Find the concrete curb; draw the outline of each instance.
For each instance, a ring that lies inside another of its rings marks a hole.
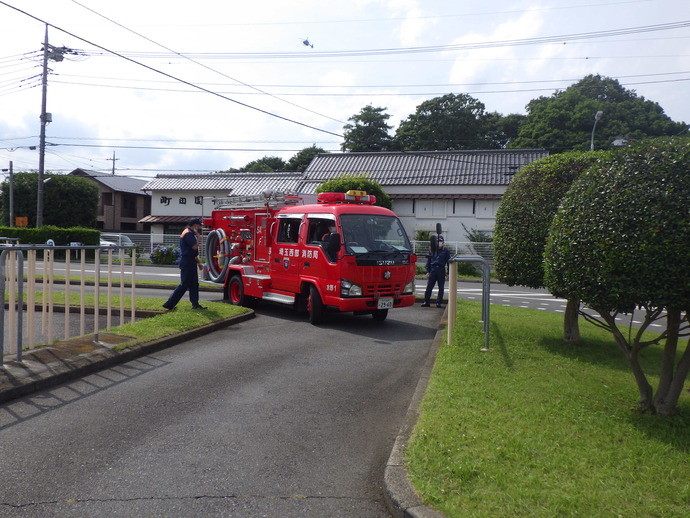
[[[404,451],[419,417],[419,407],[423,398],[429,382],[438,351],[445,339],[448,310],[446,306],[433,341],[405,419],[396,439],[384,472],[384,496],[389,512],[396,518],[444,518],[444,515],[425,505],[414,489],[408,478],[404,460]]]
[[[103,345],[89,343],[82,338],[81,344],[76,341],[59,342],[24,354],[22,362],[10,361],[4,363],[0,369],[0,404],[99,371],[178,344],[187,340],[199,337],[225,327],[251,319],[255,317],[254,310],[247,313],[215,321],[200,327],[117,351]],[[102,339],[108,340],[108,333],[103,333]]]

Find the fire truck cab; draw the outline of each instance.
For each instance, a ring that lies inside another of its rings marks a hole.
[[[413,305],[416,257],[404,228],[392,211],[373,205],[375,198],[361,191],[350,191],[346,193],[321,193],[316,197],[289,195],[267,191],[258,206],[256,197],[223,200],[204,223],[213,229],[207,237],[206,255],[210,279],[224,284],[224,298],[234,304],[250,306],[257,299],[290,305],[307,313],[312,324],[322,323],[326,311],[353,312],[357,314],[371,314],[375,320],[384,321],[390,309]]]

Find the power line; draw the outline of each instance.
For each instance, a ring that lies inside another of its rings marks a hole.
[[[280,95],[287,96],[318,97],[388,97],[411,96],[436,96],[448,93],[447,91],[438,91],[436,92],[361,92],[339,93],[330,92],[284,93]],[[117,89],[139,90],[150,91],[185,93],[198,93],[193,90],[176,89],[111,85],[105,84],[87,83],[53,80],[53,83],[78,86],[82,86]],[[507,89],[495,90],[463,90],[463,93],[474,95],[485,94],[495,94],[541,92],[551,91],[560,89],[563,87],[546,87],[542,88]],[[690,80],[690,78],[681,78],[679,79],[672,79],[652,81],[644,81],[621,83],[624,86],[633,86],[643,84],[659,84],[675,82],[682,82]],[[226,95],[259,95],[251,92],[236,92],[220,92]]]
[[[1,4],[44,24],[97,48],[161,75],[223,99],[265,114],[278,119],[320,132],[343,138],[343,136],[339,134],[301,122],[262,109],[236,100],[219,93],[210,90],[140,62],[115,51],[113,51],[50,23],[38,17],[11,5],[1,0]]]
[[[476,82],[454,83],[427,83],[405,84],[375,84],[365,85],[359,84],[354,88],[415,88],[473,86],[500,85],[509,85],[551,83],[577,82],[582,78],[565,78],[561,79],[542,79],[515,81]],[[92,79],[108,81],[125,81],[170,84],[175,84],[171,81],[159,80],[145,80],[133,78],[94,76],[71,74],[60,74],[60,77],[68,77]],[[353,88],[353,85],[322,85],[300,84],[262,84],[255,86],[274,88],[297,88],[327,90],[341,88]],[[681,71],[679,72],[665,72],[616,76],[617,80],[644,77],[665,76],[685,74],[690,74],[690,71]],[[226,86],[225,83],[198,83],[208,87],[217,87]],[[658,55],[649,57],[657,59]],[[82,83],[69,83],[73,85]],[[88,84],[88,86],[101,86]],[[635,55],[635,59],[640,58]]]
[[[267,95],[280,101],[291,105],[298,108],[339,123],[345,124],[345,122],[323,114],[305,107],[301,106],[258,88],[210,67],[184,54],[180,53],[141,34],[82,4],[75,0],[71,1],[78,5],[96,15],[156,45],[169,51],[178,56],[190,61],[195,64],[245,86],[253,89],[262,94]]]
[[[401,55],[406,54],[447,52],[507,47],[548,44],[561,44],[572,41],[587,40],[635,34],[674,30],[690,27],[690,19],[684,21],[597,31],[519,39],[437,45],[431,46],[370,49],[335,51],[315,51],[308,54],[293,52],[256,52],[234,53],[185,53],[185,57],[193,57],[197,59],[245,59],[306,58],[313,59],[327,57],[333,58],[359,56]],[[158,52],[123,52],[122,55],[135,56],[141,58],[170,59],[172,55]]]

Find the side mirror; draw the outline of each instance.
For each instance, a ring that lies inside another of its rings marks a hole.
[[[442,226],[440,222],[436,223],[436,231],[437,235],[441,235],[442,233]]]

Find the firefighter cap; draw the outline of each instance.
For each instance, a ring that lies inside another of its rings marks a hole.
[[[202,225],[202,221],[200,218],[196,217],[195,218],[191,218],[188,223],[189,226],[196,225],[194,224]]]

